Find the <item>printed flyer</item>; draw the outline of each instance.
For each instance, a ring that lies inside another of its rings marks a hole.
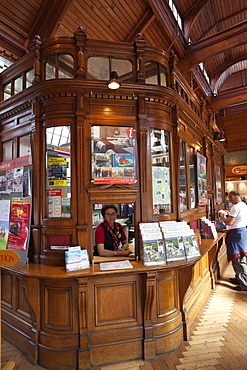
[[[12,198],[11,206],[10,211],[10,218],[9,233],[7,249],[8,248],[14,249],[23,252],[27,251],[29,233],[30,225],[30,217],[31,197],[27,197],[25,198]]]
[[[0,200],[0,207],[1,211],[0,216],[0,249],[6,249],[7,247],[8,238],[9,232],[9,226],[10,206],[10,200],[6,199],[2,200]]]

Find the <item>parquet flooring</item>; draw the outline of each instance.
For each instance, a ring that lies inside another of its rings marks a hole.
[[[95,368],[95,370],[193,370],[197,369],[204,370],[247,370],[247,292],[238,292],[233,290],[234,285],[229,282],[229,277],[235,277],[231,265],[229,265],[222,278],[217,284],[216,289],[212,293],[207,303],[196,320],[190,340],[182,344],[178,350],[166,355],[160,356],[154,360],[148,361],[137,360],[105,366]],[[2,369],[8,360],[16,363],[14,370],[47,370],[39,366],[28,363],[24,355],[20,353],[17,349],[4,340],[2,340]]]

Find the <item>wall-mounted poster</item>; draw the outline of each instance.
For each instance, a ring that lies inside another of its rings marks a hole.
[[[7,244],[9,231],[9,226],[10,206],[10,199],[1,199],[0,202],[0,207],[1,211],[0,216],[0,249],[5,249],[7,248]]]
[[[222,195],[222,188],[221,173],[221,169],[219,165],[216,165],[215,168],[215,188],[216,204],[218,204],[222,203],[223,200]]]
[[[199,153],[197,153],[197,169],[198,189],[198,196],[199,206],[202,206],[207,205],[207,182],[206,162],[206,157],[205,157]]]
[[[112,184],[116,183],[121,184],[131,184],[135,182],[135,170],[134,147],[135,142],[134,135],[134,131],[132,127],[92,126],[92,179],[95,184]]]
[[[8,248],[14,249],[21,252],[27,252],[29,234],[30,226],[30,217],[31,197],[27,197],[23,198],[12,198],[11,204],[10,215],[9,233],[7,249]]]

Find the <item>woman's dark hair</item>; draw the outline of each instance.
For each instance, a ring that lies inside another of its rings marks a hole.
[[[111,204],[106,204],[108,205],[104,205],[101,210],[101,213],[103,217],[105,217],[106,211],[111,208],[115,210],[116,214],[117,213],[117,209],[115,205]]]

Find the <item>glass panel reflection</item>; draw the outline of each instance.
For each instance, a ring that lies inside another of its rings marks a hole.
[[[56,217],[61,218],[70,218],[71,216],[70,204],[71,194],[71,183],[70,148],[70,126],[54,126],[46,129],[46,159],[47,181],[47,217],[50,218]]]
[[[153,198],[153,214],[167,214],[172,212],[171,199],[171,192],[170,169],[169,134],[170,133],[163,130],[159,130],[153,129],[151,132],[151,146],[152,168],[152,176]]]
[[[180,211],[183,211],[188,209],[187,199],[186,188],[186,184],[187,180],[186,175],[186,167],[185,148],[185,142],[181,142],[180,144],[179,163],[179,187]]]
[[[191,205],[191,209],[196,208],[196,167],[194,150],[192,147],[188,147],[187,153],[188,153],[189,168],[190,174],[189,172],[190,178],[190,191]]]

